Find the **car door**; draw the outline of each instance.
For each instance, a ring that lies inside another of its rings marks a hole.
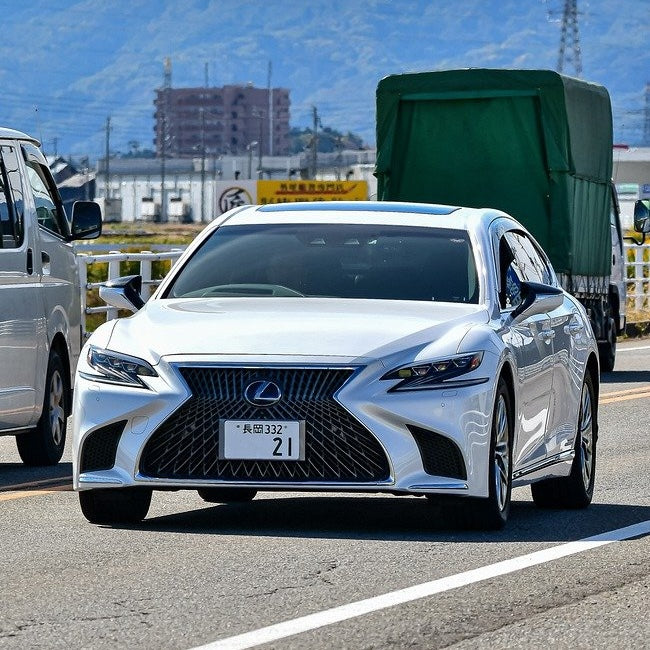
[[[546,436],[553,377],[553,346],[549,315],[545,313],[531,315],[515,323],[511,322],[510,312],[522,302],[520,288],[522,281],[541,282],[536,260],[531,259],[521,232],[510,230],[501,235],[499,243],[500,288],[499,299],[503,321],[507,326],[504,330],[504,340],[515,358],[517,375],[515,380],[518,384],[517,419],[519,424],[517,437],[513,446],[513,468],[516,472],[544,461],[546,457]]]
[[[25,215],[26,205],[19,158],[19,150],[16,143],[4,142],[0,148],[0,226],[2,233],[0,252],[0,428],[6,430],[24,427],[33,424],[40,408],[36,387],[41,365],[40,360],[46,345],[46,326],[43,313],[42,286],[35,264],[34,237],[34,226]]]

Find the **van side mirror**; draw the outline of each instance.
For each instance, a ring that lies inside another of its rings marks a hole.
[[[93,239],[100,236],[102,228],[102,219],[100,206],[95,201],[77,201],[73,203],[72,212],[71,235],[71,240]]]

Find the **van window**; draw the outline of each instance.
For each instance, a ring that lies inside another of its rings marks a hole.
[[[48,183],[46,172],[41,165],[31,160],[26,161],[27,174],[34,199],[37,215],[37,219],[40,226],[62,237],[66,236],[65,220],[54,194]]]
[[[22,239],[22,221],[23,209],[22,192],[19,175],[18,162],[13,148],[8,146],[2,146],[0,161],[0,232],[1,238],[0,247],[5,248],[15,248],[21,245]],[[19,186],[16,193],[12,192],[12,187],[15,182]]]

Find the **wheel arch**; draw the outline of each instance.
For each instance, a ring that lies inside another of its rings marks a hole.
[[[597,355],[592,352],[587,361],[585,374],[590,376],[594,393],[594,438],[597,439],[598,431],[598,415],[599,393],[600,386],[599,365]]]

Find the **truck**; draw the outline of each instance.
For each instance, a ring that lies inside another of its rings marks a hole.
[[[598,342],[601,371],[614,370],[617,337],[626,329],[625,263],[618,203],[612,176],[613,131],[610,97],[605,87],[547,70],[464,69],[393,75],[381,79],[376,90],[377,126],[377,158],[375,170],[378,200],[420,202],[498,209],[515,217],[534,236],[550,258],[562,286],[584,304]]]

